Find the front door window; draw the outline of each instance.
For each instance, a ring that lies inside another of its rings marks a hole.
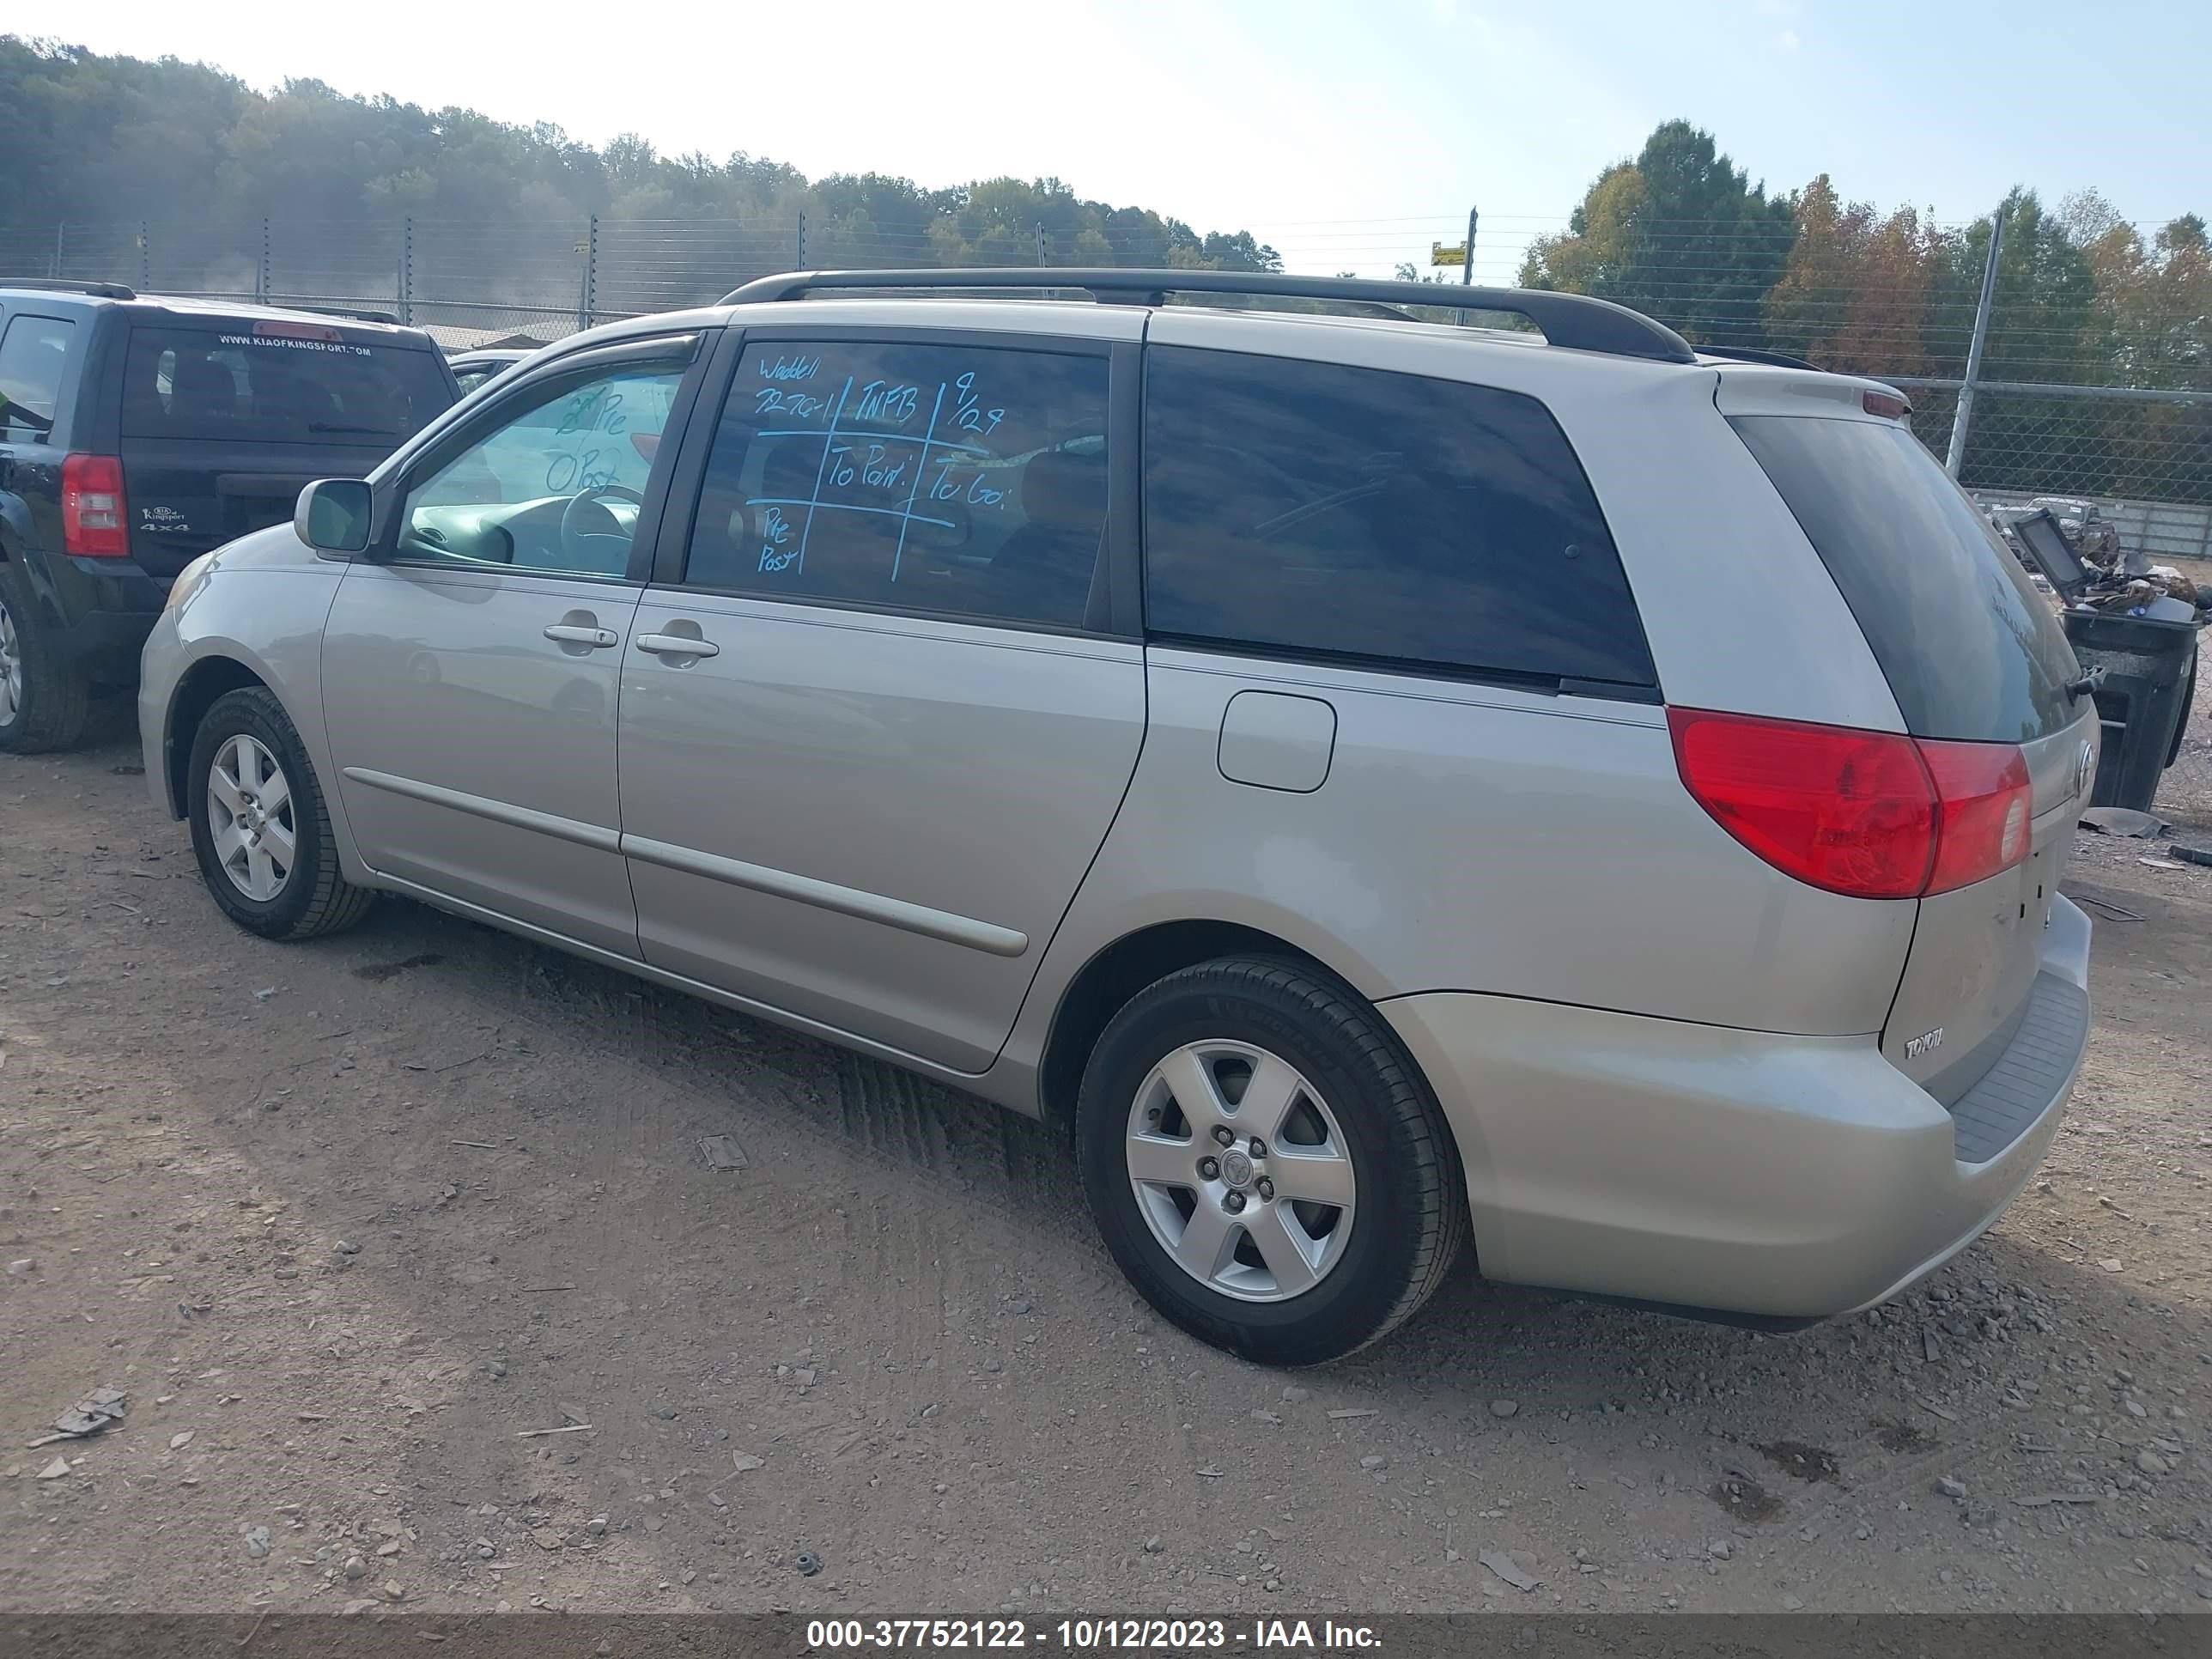
[[[409,495],[401,521],[398,551],[400,559],[610,578],[625,575],[648,478],[684,371],[679,365],[625,366],[588,379],[558,381],[441,467]]]

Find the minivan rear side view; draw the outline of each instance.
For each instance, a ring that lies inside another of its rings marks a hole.
[[[1783,1328],[1881,1301],[1968,1246],[2027,1182],[2055,1133],[2087,1036],[2088,921],[2057,889],[2094,763],[2098,723],[2056,620],[1909,428],[1904,400],[1875,383],[1700,351],[1636,313],[1567,295],[1462,289],[1455,304],[1521,314],[1534,333],[1429,324],[1421,287],[1211,271],[1011,271],[803,273],[750,283],[716,307],[608,325],[549,349],[409,441],[365,480],[314,483],[294,518],[192,562],[146,646],[140,725],[155,798],[188,824],[210,896],[240,925],[275,940],[331,932],[395,892],[865,1051],[1066,1128],[1106,1247],[1162,1314],[1201,1338],[1271,1364],[1314,1363],[1359,1348],[1414,1313],[1467,1245],[1483,1275]]]
[[[427,334],[370,319],[135,293],[117,284],[0,281],[0,750],[30,752],[76,743],[94,690],[135,684],[139,649],[179,569],[203,551],[289,517],[301,486],[318,477],[362,474],[457,399],[456,381]]]

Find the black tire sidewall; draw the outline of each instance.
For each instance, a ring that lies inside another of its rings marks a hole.
[[[1165,1316],[1199,1338],[1265,1364],[1313,1364],[1356,1349],[1385,1327],[1416,1273],[1423,1241],[1418,1219],[1428,1211],[1420,1186],[1422,1155],[1391,1097],[1393,1083],[1358,1036],[1382,1037],[1382,1029],[1347,992],[1336,993],[1335,1017],[1320,1016],[1312,998],[1279,982],[1237,974],[1257,964],[1244,962],[1174,975],[1139,995],[1107,1026],[1086,1071],[1077,1114],[1079,1156],[1088,1199],[1109,1249],[1125,1273]],[[1282,1303],[1247,1303],[1202,1286],[1174,1261],[1151,1231],[1129,1184],[1124,1148],[1129,1111],[1146,1076],[1164,1055],[1188,1042],[1224,1040],[1262,1047],[1296,1068],[1326,1100],[1348,1145],[1357,1183],[1353,1229],[1343,1258],[1313,1291]],[[1412,1066],[1385,1042],[1401,1083],[1421,1087]]]
[[[196,732],[186,776],[187,814],[194,851],[205,885],[219,907],[242,927],[271,939],[289,939],[300,932],[316,898],[324,861],[337,856],[326,834],[317,778],[295,730],[271,693],[249,687],[223,695],[210,708]],[[222,870],[215,852],[208,812],[209,776],[215,755],[232,737],[244,733],[256,738],[278,758],[292,795],[295,860],[283,889],[272,901],[256,901],[239,890]]]
[[[12,718],[0,723],[0,752],[38,753],[71,744],[77,740],[82,723],[82,707],[88,688],[59,656],[58,645],[48,634],[48,618],[20,562],[0,555],[0,603],[4,603],[14,624],[24,684],[23,696]]]

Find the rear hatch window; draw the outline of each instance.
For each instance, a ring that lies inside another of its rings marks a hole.
[[[169,575],[199,553],[245,533],[290,519],[301,487],[316,477],[362,475],[455,400],[444,362],[433,349],[371,331],[306,322],[240,319],[195,327],[161,325],[134,328],[125,356],[119,425],[132,557],[152,574]]]
[[[1907,428],[1885,422],[1808,416],[1741,416],[1730,420],[1799,522],[1856,619],[1913,735],[1929,738],[2027,743],[2072,726],[2080,712],[2063,688],[2080,672],[2057,618],[1974,506]]]
[[[1887,680],[1909,730],[1916,738],[2018,745],[2032,786],[2028,855],[1990,878],[1922,899],[1911,945],[1881,1041],[1885,1056],[1946,1107],[1958,1103],[2009,1054],[2024,1107],[2009,1134],[2023,1129],[2056,1078],[2042,1062],[2068,1051],[2072,992],[2035,997],[2043,931],[2066,861],[2096,727],[2089,700],[2075,701],[2064,688],[2080,672],[2057,617],[1977,509],[1906,428],[1888,423],[1808,416],[1741,416],[1731,421],[1792,511],[1850,608]],[[1959,1155],[1977,1162],[2010,1142],[1972,1127],[1974,1107],[1960,1119]]]
[[[336,328],[311,325],[240,325],[208,331],[165,328],[134,329],[127,356],[121,416],[124,437],[217,440],[240,443],[298,445],[381,443],[387,450],[417,430],[453,401],[453,392],[432,351],[362,341]]]

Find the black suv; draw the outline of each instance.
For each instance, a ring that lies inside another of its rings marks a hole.
[[[252,530],[290,519],[301,486],[317,477],[364,475],[398,444],[458,400],[459,386],[444,356],[425,332],[365,318],[137,294],[122,285],[0,280],[0,750],[33,752],[68,747],[79,737],[94,690],[135,685],[139,650],[178,574],[194,556]]]

